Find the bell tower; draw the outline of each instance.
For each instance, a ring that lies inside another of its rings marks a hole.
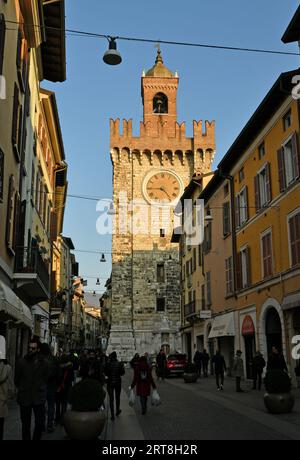
[[[132,120],[123,120],[122,130],[120,126],[120,119],[110,120],[110,151],[113,168],[113,200],[116,213],[114,217],[112,243],[112,281],[111,285],[112,315],[108,352],[115,350],[123,361],[131,360],[135,352],[157,354],[163,345],[170,352],[181,349],[180,323],[180,270],[178,246],[171,241],[174,224],[174,208],[195,173],[210,173],[215,150],[214,122],[209,122],[193,121],[193,138],[186,137],[185,124],[177,122],[177,96],[179,81],[178,75],[165,67],[159,48],[154,67],[142,74],[141,83],[143,110],[143,119],[140,123],[140,136],[132,136]]]

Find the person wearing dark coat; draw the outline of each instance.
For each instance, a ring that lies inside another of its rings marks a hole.
[[[166,356],[164,351],[162,348],[156,358],[156,369],[157,379],[162,378],[160,379],[164,380],[166,372],[167,362]]]
[[[63,416],[67,409],[68,399],[69,392],[71,388],[74,381],[74,376],[73,363],[70,356],[67,352],[63,351],[61,356],[58,358],[58,362],[60,370],[59,380],[58,382],[56,396],[56,411],[55,420],[56,424],[63,424]]]
[[[262,381],[262,377],[263,371],[266,365],[266,363],[262,355],[259,351],[257,351],[255,357],[254,357],[252,362],[253,378],[253,385],[252,389],[256,391],[257,385],[257,379],[258,381],[258,390],[261,390]]]
[[[137,365],[138,365],[139,359],[140,357],[138,353],[136,353],[130,362],[130,365],[133,370],[134,370]]]
[[[114,401],[114,395],[115,393],[116,405],[116,416],[119,416],[121,414],[120,403],[120,399],[122,383],[121,378],[125,373],[124,365],[117,360],[117,354],[115,351],[110,354],[108,362],[105,367],[105,373],[107,377],[107,391],[109,396],[110,404],[111,416],[111,420],[115,420]]]
[[[17,401],[20,407],[20,413],[22,425],[22,440],[31,440],[31,419],[32,411],[34,412],[35,424],[33,436],[33,440],[41,440],[43,430],[45,423],[45,405],[47,398],[47,384],[50,370],[48,361],[40,354],[40,344],[38,340],[32,339],[29,344],[29,352],[17,365],[15,376],[15,384],[18,390],[17,397]]]
[[[272,346],[272,351],[269,357],[267,367],[267,371],[274,370],[280,370],[284,371],[288,373],[288,370],[285,359],[282,353],[281,354],[277,348],[278,347]]]
[[[196,365],[198,375],[201,377],[202,361],[202,353],[198,350],[196,350],[193,360],[195,365]]]
[[[139,360],[139,362],[135,369],[133,381],[131,385],[132,390],[136,385],[136,393],[140,398],[141,405],[142,411],[142,415],[145,415],[147,411],[147,407],[148,395],[150,397],[151,387],[155,390],[156,386],[153,379],[152,374],[147,362],[147,358],[143,355]]]
[[[224,357],[221,354],[219,350],[218,350],[212,360],[214,367],[216,378],[216,382],[218,391],[223,390],[224,382],[224,375],[227,369]],[[221,379],[221,384],[220,382]]]
[[[60,375],[60,369],[59,364],[57,359],[52,355],[50,347],[46,342],[41,345],[41,354],[48,360],[49,366],[49,374],[47,384],[47,431],[51,434],[54,430],[55,408],[56,402],[56,394],[59,383]]]
[[[203,369],[204,377],[208,377],[208,366],[210,358],[209,354],[207,353],[206,349],[204,349],[202,355],[202,365]]]

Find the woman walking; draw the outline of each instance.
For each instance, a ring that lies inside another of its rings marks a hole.
[[[4,360],[0,360],[0,441],[3,440],[4,430],[4,423],[5,419],[8,415],[8,400],[13,396],[14,392],[14,386],[12,372],[10,365],[8,365],[7,361],[3,359]]]
[[[147,411],[147,406],[148,396],[150,396],[151,388],[155,389],[156,387],[152,375],[151,370],[147,362],[147,358],[143,355],[139,360],[139,361],[134,371],[134,377],[131,386],[132,390],[136,385],[136,393],[140,398],[141,405],[142,411],[142,415],[145,415]]]

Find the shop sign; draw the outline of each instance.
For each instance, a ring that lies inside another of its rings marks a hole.
[[[244,319],[242,327],[242,335],[254,335],[255,333],[255,327],[252,319],[250,315],[247,315]]]

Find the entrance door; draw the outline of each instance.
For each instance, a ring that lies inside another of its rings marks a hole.
[[[246,373],[247,379],[252,379],[253,377],[253,372],[252,363],[255,352],[255,335],[247,335],[249,336],[244,336],[245,343]]]
[[[270,354],[274,345],[282,353],[282,331],[280,318],[276,309],[272,307],[268,310],[266,318],[266,333],[267,347],[268,357]]]
[[[192,361],[192,352],[191,337],[191,333],[186,333],[186,344],[187,356],[189,361]]]

